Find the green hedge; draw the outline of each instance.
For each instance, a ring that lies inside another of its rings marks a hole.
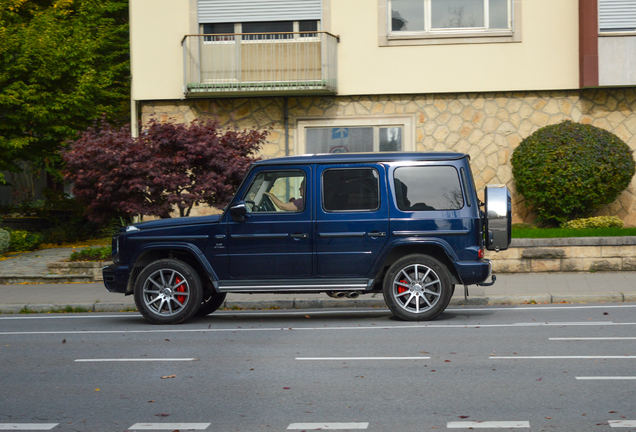
[[[635,162],[630,148],[617,136],[603,129],[588,125],[565,121],[559,124],[547,126],[540,129],[524,140],[515,150],[511,160],[516,191],[524,196],[527,205],[536,212],[538,221],[554,225],[585,217],[602,206],[613,202],[629,184],[635,172]]]

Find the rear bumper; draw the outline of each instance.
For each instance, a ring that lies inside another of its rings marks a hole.
[[[492,265],[490,260],[485,260],[478,262],[473,261],[467,262],[454,262],[460,278],[464,285],[470,285],[482,283],[488,279],[492,273]]]
[[[109,292],[126,293],[127,286],[130,272],[128,266],[109,265],[103,268],[102,271],[104,282],[105,287]]]

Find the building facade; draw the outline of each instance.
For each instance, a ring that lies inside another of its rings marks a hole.
[[[197,119],[216,119],[226,127],[269,129],[269,140],[260,153],[263,158],[306,153],[371,151],[456,151],[470,154],[478,189],[493,183],[507,184],[513,191],[515,223],[533,219],[513,187],[510,158],[518,143],[538,129],[567,119],[608,129],[636,149],[636,0],[387,0],[130,0],[133,122],[146,123],[150,118],[187,123]],[[636,226],[636,181],[615,202],[600,210],[599,214],[619,215],[628,226]]]

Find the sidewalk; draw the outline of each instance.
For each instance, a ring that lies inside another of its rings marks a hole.
[[[56,248],[12,255],[0,262],[0,279],[6,280],[6,276],[18,277],[22,280],[30,280],[36,283],[0,284],[0,313],[17,313],[26,309],[36,312],[47,312],[64,310],[109,312],[135,309],[133,297],[115,293],[109,293],[101,283],[59,283],[60,275],[48,275],[47,263],[68,259],[73,248]],[[464,300],[463,286],[457,286],[451,305],[471,304],[476,305],[501,304],[547,303],[624,302],[636,302],[636,272],[608,272],[604,273],[547,273],[499,274],[496,283],[489,287],[469,286],[468,302]],[[261,309],[269,308],[292,309],[340,307],[385,307],[382,294],[365,294],[356,299],[334,299],[324,294],[228,294],[224,308]]]

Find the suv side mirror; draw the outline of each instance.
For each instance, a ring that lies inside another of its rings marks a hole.
[[[505,185],[487,185],[485,189],[485,241],[487,249],[498,251],[508,249],[511,242],[511,222],[512,216],[511,199],[511,195],[508,189]]]
[[[240,201],[230,207],[230,214],[234,222],[243,222],[248,211],[247,205],[244,201]]]

